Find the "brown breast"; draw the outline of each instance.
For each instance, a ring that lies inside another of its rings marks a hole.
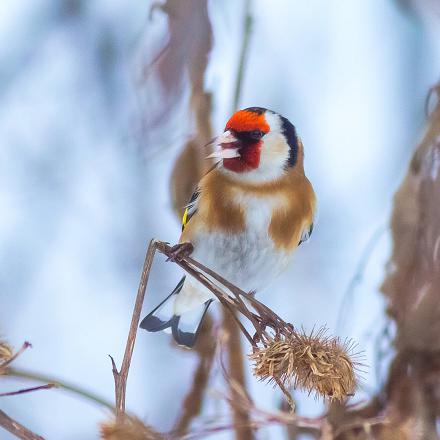
[[[311,185],[301,169],[292,168],[284,175],[275,181],[257,185],[237,180],[230,176],[216,169],[207,174],[200,182],[201,193],[198,205],[197,213],[193,216],[183,232],[180,241],[189,241],[200,229],[208,232],[219,231],[233,234],[243,232],[246,226],[244,208],[234,201],[234,195],[238,192],[247,193],[252,196],[264,198],[278,196],[285,201],[280,208],[274,209],[269,228],[269,234],[277,248],[288,250],[292,250],[297,247],[303,230],[312,224],[315,206],[315,196]]]

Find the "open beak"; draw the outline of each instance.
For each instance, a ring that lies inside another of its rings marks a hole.
[[[212,154],[207,157],[209,158],[217,158],[224,159],[235,158],[240,157],[239,148],[239,142],[237,138],[228,130],[221,135],[214,139],[210,144],[213,144],[216,150]]]

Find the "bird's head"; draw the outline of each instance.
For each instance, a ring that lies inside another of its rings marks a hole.
[[[280,177],[290,167],[295,166],[298,160],[299,140],[294,126],[285,118],[273,111],[258,107],[251,107],[234,113],[227,123],[223,134],[213,140],[218,150],[210,156],[221,159],[220,166],[226,173],[232,173],[238,178],[253,182],[274,180]]]

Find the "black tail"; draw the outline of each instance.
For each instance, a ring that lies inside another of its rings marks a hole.
[[[173,308],[175,297],[180,293],[185,280],[184,276],[168,297],[167,297],[141,321],[140,327],[150,332],[157,332],[170,328],[174,338],[177,344],[192,348],[196,341],[203,319],[212,300],[207,301],[198,308],[183,315],[174,315]]]

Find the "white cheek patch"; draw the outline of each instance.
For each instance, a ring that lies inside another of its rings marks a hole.
[[[283,135],[278,132],[271,132],[263,138],[260,159],[260,167],[267,170],[267,172],[274,171],[281,172],[284,168],[289,156],[289,147]]]

